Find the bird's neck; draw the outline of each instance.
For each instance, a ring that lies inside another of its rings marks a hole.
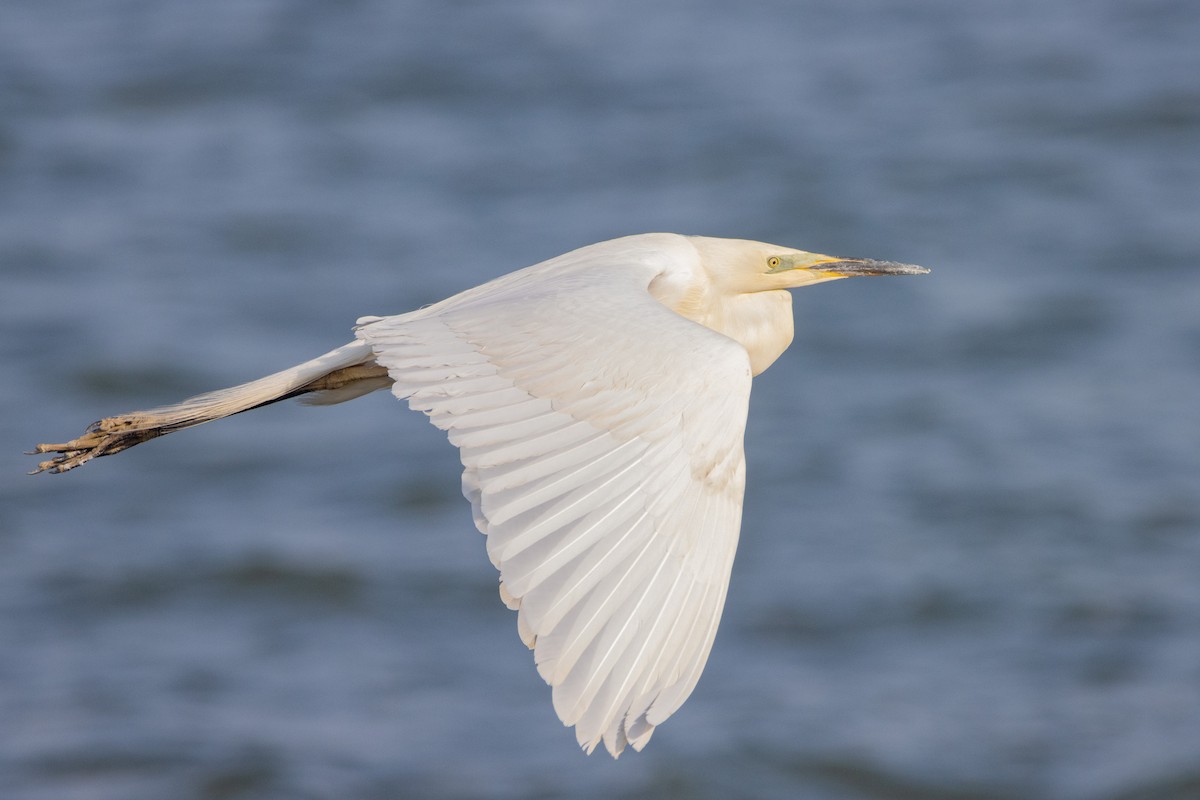
[[[738,341],[747,351],[750,357],[752,373],[758,375],[767,369],[789,346],[793,338],[793,319],[790,293],[784,290],[726,296],[710,308],[706,319],[700,321],[712,329]]]
[[[711,292],[705,284],[694,284],[685,291],[664,293],[660,297],[652,285],[651,290],[664,304],[686,318],[703,325],[740,343],[749,355],[753,374],[758,375],[767,369],[789,346],[793,337],[793,322],[790,293],[785,290],[730,294]]]

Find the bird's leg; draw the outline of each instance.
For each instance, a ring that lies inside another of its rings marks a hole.
[[[116,453],[169,432],[173,429],[170,424],[156,424],[150,415],[135,413],[104,418],[90,425],[83,436],[61,444],[38,444],[30,454],[57,453],[54,457],[42,462],[29,474],[35,474],[45,471],[55,474],[66,472],[97,457]]]
[[[290,398],[310,394],[327,397],[326,402],[339,402],[390,385],[391,381],[385,368],[370,360],[328,370],[328,356],[340,354],[366,345],[352,345],[295,368],[256,381],[194,397],[173,405],[107,417],[90,425],[82,436],[62,444],[39,444],[30,454],[57,453],[54,457],[42,462],[30,474],[45,472],[60,474],[82,465],[97,457],[115,454],[141,443],[178,430],[258,408]]]

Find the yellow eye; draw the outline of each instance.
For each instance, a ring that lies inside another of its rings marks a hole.
[[[781,259],[778,257],[773,256],[773,257],[768,258],[767,263],[770,269],[774,269],[779,267],[781,263]]]

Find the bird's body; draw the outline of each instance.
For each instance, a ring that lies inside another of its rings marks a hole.
[[[101,419],[81,438],[61,445],[39,445],[37,451],[59,453],[38,468],[58,472],[175,430],[303,394],[315,402],[340,402],[386,386],[448,434],[464,462],[463,489],[501,579],[500,595],[518,614],[518,629],[553,692],[555,710],[589,752],[602,741],[615,757],[628,743],[638,750],[690,694],[706,661],[721,614],[739,532],[745,474],[742,445],[751,381],[785,351],[793,337],[790,288],[858,274],[916,274],[924,269],[885,262],[838,259],[756,242],[646,233],[592,245],[515,272],[412,313],[359,319],[355,342],[273,376],[166,407]]]

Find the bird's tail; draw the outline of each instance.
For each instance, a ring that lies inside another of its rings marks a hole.
[[[53,473],[66,472],[95,458],[116,453],[153,438],[185,428],[226,417],[296,396],[307,395],[306,400],[315,403],[335,403],[344,401],[390,385],[386,369],[376,363],[370,346],[364,342],[355,342],[293,367],[248,383],[195,396],[176,404],[104,418],[90,425],[83,436],[62,444],[39,444],[30,454],[56,453],[54,457],[40,463],[31,474],[47,471]]]

